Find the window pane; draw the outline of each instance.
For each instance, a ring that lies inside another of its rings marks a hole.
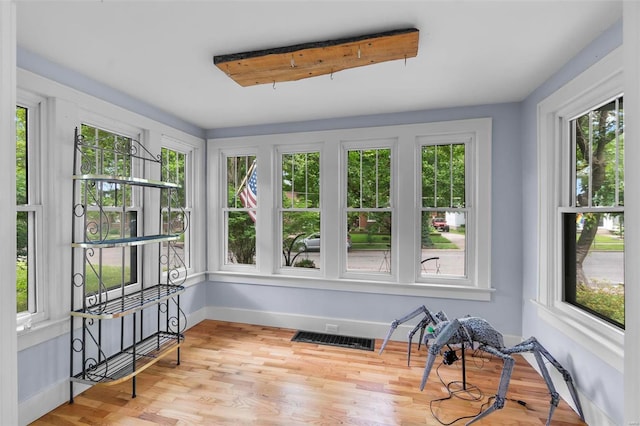
[[[114,176],[132,176],[132,155],[135,154],[131,138],[123,136],[84,124],[81,127],[82,145],[80,145],[80,149],[82,156],[80,168],[83,174],[102,174]]]
[[[86,263],[86,288],[87,294],[118,288],[122,284],[131,284],[137,282],[137,247],[121,247],[90,249],[84,251]],[[125,212],[119,211],[88,210],[86,214],[86,223],[84,235],[87,241],[99,242],[137,237],[137,211],[132,211]]]
[[[282,153],[281,161],[282,212],[281,216],[282,242],[282,253],[281,266],[286,267],[319,268],[321,259],[320,228],[320,152]]]
[[[347,213],[347,225],[349,232],[345,244],[348,250],[347,263],[347,270],[352,271],[381,272],[391,273],[391,225],[392,213],[387,211],[359,211]]]
[[[189,231],[190,232],[189,224],[190,212],[183,210],[164,210],[162,213],[162,234],[172,234],[178,236],[178,241],[162,242],[161,245],[162,259],[161,257],[162,271],[171,270],[175,273],[190,267]]]
[[[131,185],[103,181],[85,180],[76,182],[75,216],[82,228],[75,236],[87,242],[107,242],[135,238],[141,234],[137,230],[140,225],[138,211],[134,201],[134,194],[141,194],[141,188],[133,189]],[[82,124],[77,145],[78,154],[75,174],[104,175],[118,177],[131,177],[133,173],[133,165],[137,155],[143,155],[131,138],[85,124]],[[138,283],[138,247],[119,247],[91,248],[83,250],[83,271],[78,271],[79,277],[83,277],[88,303],[96,303],[98,298],[107,297],[102,293],[115,289],[122,289],[126,286]]]
[[[422,147],[422,207],[452,207],[461,208],[465,206],[465,144],[446,144],[444,145],[431,145]]]
[[[231,156],[226,158],[227,209],[242,209],[238,210],[227,210],[225,214],[226,248],[224,264],[256,264],[256,237],[255,222],[257,218],[257,164],[255,156]]]
[[[17,313],[24,312],[29,310],[30,278],[29,260],[30,240],[31,235],[29,221],[29,212],[22,211],[17,213],[17,247],[16,270],[17,307]]]
[[[256,234],[255,230],[254,217],[245,211],[228,211],[226,218],[227,242],[227,249],[225,259],[225,264],[255,264],[256,244]]]
[[[16,110],[16,204],[21,205],[28,203],[28,159],[27,130],[27,109],[22,107],[17,107]]]
[[[35,247],[33,243],[34,234],[33,230],[34,212],[18,211],[16,217],[16,294],[17,300],[16,313],[29,312],[29,297],[33,297],[33,291],[35,287],[33,269],[33,251]],[[29,203],[28,176],[28,154],[27,109],[22,107],[16,107],[16,205],[25,205]]]
[[[284,211],[282,215],[282,225],[283,233],[282,237],[283,245],[283,254],[281,266],[288,266],[308,268],[320,268],[320,213],[316,211]]]
[[[350,208],[377,208],[390,207],[391,203],[391,150],[387,148],[382,149],[356,150],[348,150],[347,189],[347,206]]]
[[[466,275],[466,214],[462,212],[428,211],[422,211],[421,240],[421,276],[437,274],[462,277]]]
[[[565,286],[565,300],[582,308],[624,329],[624,215],[620,213],[564,213]]]
[[[282,204],[283,208],[320,208],[320,154],[317,152],[305,153],[282,154]]]
[[[571,122],[571,128],[575,150],[575,190],[577,207],[606,206],[623,206],[624,192],[624,147],[622,98],[619,98],[581,116]]]
[[[162,224],[161,233],[166,234],[178,234],[178,241],[163,242],[161,249],[162,254],[161,261],[163,271],[173,271],[167,277],[174,284],[179,284],[178,280],[180,271],[190,267],[189,225],[190,212],[186,210],[189,206],[186,198],[187,190],[187,154],[164,147],[161,150],[161,181],[175,183],[181,186],[176,189],[165,189],[161,190]]]
[[[177,208],[182,207],[187,207],[186,202],[186,197],[185,193],[186,189],[186,182],[185,178],[186,174],[186,154],[182,153],[163,147],[161,154],[162,158],[161,177],[161,181],[174,183],[180,185],[180,188],[169,191],[165,191],[165,196],[170,196],[169,202],[171,207]]]
[[[254,156],[239,156],[235,157],[227,157],[226,167],[228,199],[227,200],[227,207],[234,208],[241,208],[254,209],[257,205],[257,164]]]

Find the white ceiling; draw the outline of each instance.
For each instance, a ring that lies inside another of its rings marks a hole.
[[[519,101],[523,99],[577,53],[622,16],[622,1],[453,1],[223,1],[22,1],[17,6],[18,46],[163,110],[203,129],[210,129],[250,125]],[[420,30],[418,57],[342,71],[332,75],[279,84],[241,87],[212,64],[213,56],[372,33],[412,26]]]

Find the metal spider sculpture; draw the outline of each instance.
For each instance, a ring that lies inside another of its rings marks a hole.
[[[458,319],[438,322],[425,338],[425,344],[430,337],[436,338],[428,350],[428,357],[421,384],[420,390],[423,390],[435,360],[444,345],[469,343],[472,347],[474,342],[479,344],[478,349],[503,359],[503,368],[494,404],[467,423],[469,425],[485,417],[494,411],[503,408],[506,400],[505,396],[507,391],[515,361],[511,354],[529,352],[533,353],[551,395],[550,410],[546,425],[550,424],[551,418],[560,399],[544,362],[543,357],[547,360],[562,374],[580,417],[584,421],[583,411],[570,374],[533,336],[526,340],[512,347],[504,347],[503,336],[484,319],[477,317],[466,317]]]
[[[423,340],[425,329],[431,324],[435,325],[443,321],[447,321],[448,319],[445,313],[441,311],[435,314],[430,311],[423,305],[399,319],[394,320],[391,325],[387,335],[382,344],[379,354],[382,354],[391,336],[397,327],[422,313],[424,316],[420,321],[408,334],[408,348],[407,353],[408,355],[407,362],[408,367],[410,363],[412,340],[416,332],[420,330],[418,345],[419,350]]]

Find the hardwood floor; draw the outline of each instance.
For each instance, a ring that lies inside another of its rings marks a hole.
[[[168,356],[139,375],[137,381],[137,397],[131,399],[131,382],[108,386],[95,386],[78,396],[73,404],[64,404],[36,421],[33,425],[240,425],[248,424],[267,425],[439,425],[431,410],[446,424],[462,416],[474,416],[489,405],[488,399],[495,394],[502,367],[501,360],[472,356],[466,351],[467,392],[447,400],[430,402],[448,396],[438,374],[445,383],[462,380],[460,363],[440,366],[441,357],[436,361],[424,392],[419,390],[426,354],[424,347],[419,351],[414,345],[411,367],[406,366],[406,344],[391,341],[381,356],[377,354],[381,341],[377,339],[375,352],[290,341],[295,330],[204,320],[186,332],[186,342],[182,347],[181,364],[176,367],[175,356]],[[550,399],[544,380],[518,355],[505,406],[475,425],[545,425]],[[553,425],[583,425],[578,415],[562,400],[553,417]],[[481,391],[481,400],[467,400],[474,384]],[[460,426],[470,419],[455,422]]]

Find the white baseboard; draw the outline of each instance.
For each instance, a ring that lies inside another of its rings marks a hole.
[[[577,389],[578,395],[585,419],[585,421],[588,425],[609,426],[615,426],[614,422],[599,408],[589,399]],[[553,367],[546,369],[548,370],[557,392],[559,393],[561,397],[570,407],[576,411],[572,398],[565,383],[563,376]],[[534,355],[530,352],[521,354],[530,365],[540,374],[540,370]]]
[[[209,306],[207,319],[253,324],[325,333],[338,334],[348,336],[381,339],[385,338],[390,328],[390,322],[386,323],[303,315],[230,308]],[[420,318],[409,324],[398,325],[390,340],[408,342],[408,335]],[[504,335],[505,345],[512,346],[522,341],[520,336]],[[327,324],[338,326],[338,332],[327,331]],[[418,334],[417,332],[412,341],[417,344]]]

